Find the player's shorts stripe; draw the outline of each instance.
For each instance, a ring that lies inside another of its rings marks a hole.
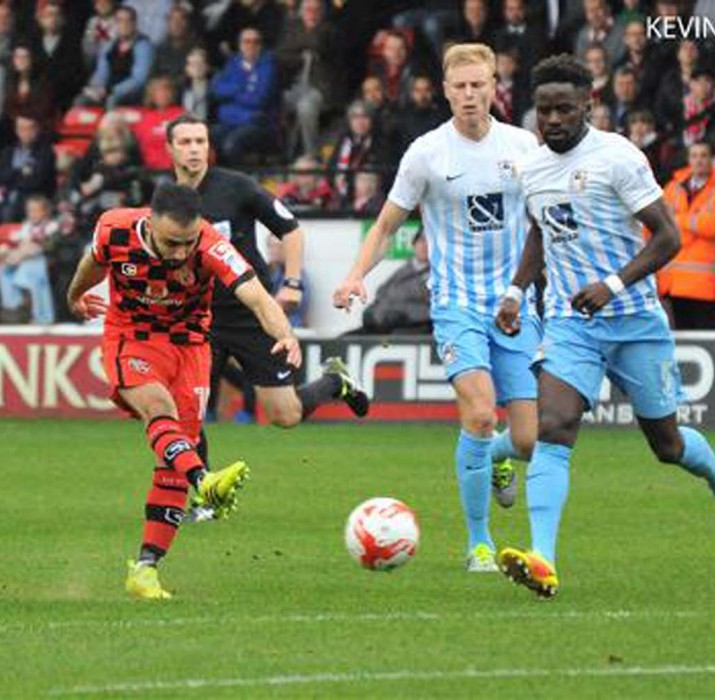
[[[121,338],[119,342],[118,348],[115,360],[116,364],[117,373],[118,381],[118,386],[123,387],[125,386],[122,368],[121,363],[121,355],[125,342],[124,338]]]

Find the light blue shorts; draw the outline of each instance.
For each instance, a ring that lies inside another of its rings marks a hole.
[[[680,374],[675,357],[675,346],[665,313],[660,309],[624,316],[587,319],[579,317],[547,318],[544,325],[543,358],[539,358],[536,364],[542,369],[575,388],[591,407],[597,399],[604,375],[631,399],[636,416],[648,419],[662,418],[675,412],[681,396]]]
[[[491,374],[496,392],[497,402],[500,406],[519,399],[535,400],[537,394],[536,378],[531,368],[536,351],[541,341],[541,321],[536,317],[522,316],[522,325],[520,333],[513,337],[507,336],[498,329],[492,316],[464,308],[432,308],[435,342],[448,379],[452,381],[460,374],[479,369],[486,370]]]

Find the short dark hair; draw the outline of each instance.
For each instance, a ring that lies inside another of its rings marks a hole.
[[[182,226],[186,226],[201,216],[201,198],[197,191],[187,186],[174,183],[165,183],[156,189],[151,201],[152,213],[158,216],[167,216]]]
[[[136,9],[130,5],[123,5],[116,6],[114,10],[115,15],[121,12],[125,12],[129,14],[135,25],[138,23],[138,17]]]
[[[185,113],[174,119],[167,124],[166,131],[166,139],[168,143],[172,143],[174,130],[179,126],[186,124],[200,124],[206,127],[208,133],[208,125],[205,120],[195,115],[189,113]]]
[[[539,62],[533,69],[531,75],[531,85],[533,91],[540,86],[549,83],[569,83],[578,88],[590,89],[593,81],[593,76],[586,66],[572,55],[563,53],[558,55],[549,57]]]

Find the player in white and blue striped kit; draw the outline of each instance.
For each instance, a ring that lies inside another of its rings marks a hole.
[[[559,586],[555,566],[558,525],[568,492],[570,458],[583,414],[594,402],[605,374],[630,397],[638,422],[656,456],[663,462],[676,464],[706,481],[715,493],[715,455],[704,437],[694,429],[677,426],[676,411],[680,385],[672,335],[657,296],[653,275],[679,251],[679,233],[644,154],[622,136],[597,130],[587,125],[591,73],[573,57],[566,54],[543,60],[532,73],[537,122],[546,143],[519,162],[518,167],[530,214],[538,227],[530,235],[513,285],[525,289],[546,265],[548,281],[545,296],[545,328],[538,389],[539,433],[527,474],[527,495],[532,537],[531,551],[507,548],[499,552],[498,564],[506,575],[544,597],[554,596]],[[518,331],[518,304],[507,295],[498,314],[498,324],[507,334]],[[643,240],[641,222],[652,232],[647,244]]]
[[[501,299],[508,289],[526,239],[528,225],[524,200],[516,178],[515,160],[539,145],[532,133],[491,119],[489,109],[495,93],[495,59],[492,50],[481,43],[451,46],[444,58],[445,90],[454,118],[414,141],[402,159],[393,188],[346,281],[335,293],[334,305],[349,309],[353,296],[365,301],[364,277],[379,261],[388,239],[419,204],[429,248],[432,315],[436,345],[448,377],[456,391],[462,428],[456,450],[457,477],[469,535],[467,569],[472,572],[495,571],[495,546],[488,528],[488,518],[492,463],[513,455],[528,459],[536,436],[536,383],[529,367],[540,338],[540,325],[531,303],[523,300],[524,329],[518,338],[510,338],[499,332],[494,321]],[[496,403],[506,406],[511,429],[493,439]]]

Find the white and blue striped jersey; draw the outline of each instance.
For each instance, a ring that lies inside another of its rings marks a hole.
[[[617,272],[637,255],[644,245],[642,226],[633,215],[661,197],[662,192],[643,153],[623,136],[591,128],[577,146],[562,155],[543,145],[536,151],[524,157],[517,165],[529,212],[541,229],[548,281],[545,296],[545,313],[547,317],[581,315],[571,307],[571,299],[583,287]],[[652,275],[630,286],[599,311],[599,316],[619,316],[659,307],[655,281]]]
[[[419,205],[429,249],[432,307],[467,307],[486,314],[494,315],[518,265],[526,237],[528,222],[524,198],[516,175],[515,163],[526,151],[537,149],[538,143],[533,133],[492,120],[487,134],[479,141],[468,139],[459,133],[451,120],[415,140],[403,157],[388,199],[401,208],[411,211]]]

